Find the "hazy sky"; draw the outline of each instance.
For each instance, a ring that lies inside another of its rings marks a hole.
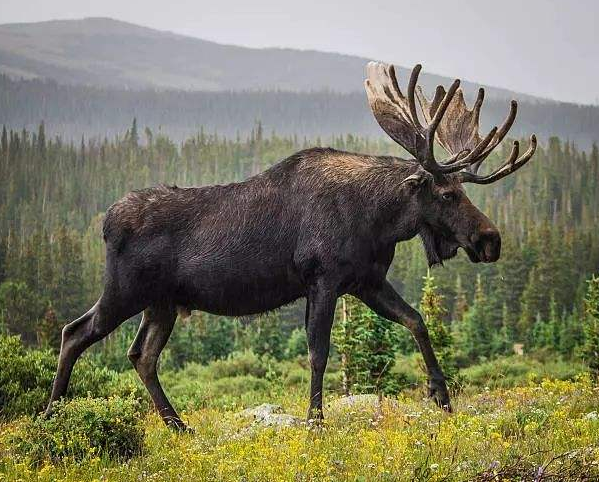
[[[104,16],[220,42],[256,47],[276,46],[339,52],[390,61],[406,66],[421,62],[427,71],[461,78],[561,100],[599,104],[599,0],[456,0],[452,1],[428,0],[363,0],[298,0],[291,2],[280,0],[105,0],[99,1],[69,0],[36,1],[0,0],[0,23],[24,22],[92,16]]]

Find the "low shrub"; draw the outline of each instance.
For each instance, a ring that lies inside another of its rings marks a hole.
[[[391,375],[395,381],[400,391],[407,388],[413,388],[421,384],[426,382],[427,377],[423,367],[421,355],[415,353],[410,355],[397,355],[395,361],[394,365],[391,369]]]
[[[270,372],[274,370],[277,362],[265,355],[260,356],[249,350],[239,352],[234,352],[225,359],[211,362],[208,366],[208,370],[214,379],[237,376],[249,375],[260,378],[264,377]]]
[[[533,381],[537,381],[547,378],[562,380],[571,380],[584,371],[582,364],[574,362],[560,360],[556,358],[542,362],[530,357],[517,356],[513,355],[489,361],[466,368],[462,372],[466,385],[473,387],[508,388],[520,385],[526,385]]]
[[[286,358],[290,359],[294,359],[298,357],[307,357],[308,352],[307,339],[305,329],[301,328],[297,328],[293,330],[288,338],[285,353]]]
[[[43,410],[49,398],[57,363],[57,354],[47,349],[29,349],[24,346],[18,336],[0,335],[0,359],[3,365],[0,371],[0,419],[8,420],[21,415],[33,415]],[[73,397],[83,396],[106,397],[111,395],[132,396],[141,396],[140,387],[131,377],[119,377],[118,373],[103,367],[96,366],[90,359],[82,358],[76,364],[71,381],[68,396]]]
[[[282,381],[285,387],[301,387],[309,385],[311,375],[310,370],[299,366],[289,368],[282,377]]]
[[[207,377],[205,368],[195,364],[190,364],[180,371],[164,373],[161,377],[162,383],[169,397],[175,406],[180,409],[219,408],[241,406],[267,401],[273,386],[272,382],[264,378],[259,378],[252,375],[246,375],[218,378]]]
[[[57,461],[67,458],[75,461],[79,461],[105,457],[123,459],[127,459],[141,452],[143,445],[144,431],[138,402],[130,398],[111,397],[107,399],[85,398],[57,402],[54,406],[54,411],[51,417],[24,418],[22,422],[16,425],[11,434],[10,445],[15,454],[32,463],[38,463],[47,458],[53,461]]]

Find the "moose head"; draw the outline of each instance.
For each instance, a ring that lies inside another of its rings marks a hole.
[[[458,248],[463,248],[473,262],[496,262],[500,257],[501,241],[499,232],[492,222],[472,204],[462,187],[462,183],[490,184],[517,170],[527,163],[535,152],[537,143],[535,135],[531,135],[529,148],[521,157],[519,142],[514,140],[510,156],[495,171],[486,175],[477,174],[481,164],[506,136],[516,117],[517,103],[512,100],[510,111],[500,128],[494,126],[484,138],[479,135],[479,117],[485,90],[479,89],[478,96],[471,111],[466,105],[459,80],[455,80],[447,92],[439,85],[432,101],[426,98],[417,82],[422,65],[416,65],[411,74],[406,97],[400,90],[393,65],[370,61],[367,67],[368,77],[365,82],[369,103],[376,120],[387,134],[413,156],[418,165],[418,169],[402,181],[422,202],[418,203],[422,212],[419,233],[423,241],[429,264],[439,264],[457,254]],[[435,139],[450,156],[442,161],[436,161],[434,150]],[[423,120],[419,118],[416,105],[417,97]]]

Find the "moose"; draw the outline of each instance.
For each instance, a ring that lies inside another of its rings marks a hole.
[[[305,322],[311,371],[308,418],[322,419],[323,383],[337,298],[347,293],[356,297],[382,317],[405,326],[415,338],[426,365],[429,396],[444,410],[451,411],[450,396],[421,315],[400,297],[386,278],[398,242],[420,236],[429,265],[441,265],[463,248],[472,262],[492,263],[500,258],[501,240],[497,227],[471,203],[462,183],[490,184],[521,168],[533,157],[537,142],[532,134],[529,149],[520,156],[518,141],[514,141],[510,156],[488,175],[478,174],[481,164],[506,136],[516,117],[517,105],[514,100],[503,124],[483,137],[479,134],[479,115],[485,94],[481,88],[471,111],[456,80],[447,91],[440,85],[430,101],[417,86],[420,64],[413,69],[405,96],[400,89],[393,65],[371,62],[367,65],[366,91],[371,110],[382,129],[414,159],[351,153],[324,147],[299,151],[263,172],[239,183],[201,187],[160,186],[131,192],[107,209],[103,227],[106,255],[105,287],[99,300],[87,313],[64,327],[57,371],[46,415],[51,414],[53,402],[65,395],[74,363],[86,349],[108,335],[127,319],[143,311],[138,331],[127,354],[151,396],[156,409],[166,424],[182,431],[187,429],[164,393],[157,374],[157,362],[173,328],[178,313],[200,310],[218,315],[235,316],[253,315],[273,310],[301,298],[306,298]],[[447,152],[447,158],[437,162],[434,151],[435,141]]]

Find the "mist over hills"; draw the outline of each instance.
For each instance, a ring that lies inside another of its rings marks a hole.
[[[147,126],[179,140],[203,128],[229,136],[248,133],[259,119],[267,131],[311,137],[350,133],[373,136],[384,135],[370,114],[363,89],[364,67],[368,59],[340,54],[277,48],[255,49],[221,44],[152,29],[106,18],[91,18],[80,20],[61,20],[28,24],[0,24],[0,75],[0,122],[18,130],[23,127],[33,129],[43,119],[49,132],[73,139],[122,133],[136,116],[140,126]],[[542,141],[553,134],[571,140],[585,149],[599,138],[599,108],[552,101],[493,87],[485,87],[487,92],[481,124],[486,128],[501,122],[508,111],[507,99],[516,98],[520,101],[519,117],[512,131],[514,137],[536,132]],[[448,85],[452,79],[424,73],[420,83],[429,94],[439,84]],[[472,99],[479,85],[463,80],[466,97]],[[405,83],[409,72],[399,67],[400,82]]]
[[[81,137],[109,137],[126,132],[135,116],[141,129],[148,127],[155,133],[159,131],[178,141],[195,134],[202,128],[207,132],[232,137],[249,134],[259,119],[266,133],[273,131],[279,134],[303,136],[313,139],[319,136],[325,141],[332,135],[354,134],[375,137],[386,136],[373,118],[363,92],[339,93],[325,91],[308,93],[280,91],[206,92],[141,90],[137,91],[81,86],[61,85],[53,81],[32,80],[16,81],[0,75],[0,123],[18,129],[35,130],[40,121],[45,120],[47,134],[59,134],[66,139],[79,141]],[[512,137],[522,137],[536,131],[542,143],[552,134],[573,141],[581,148],[587,148],[598,139],[599,108],[560,103],[521,102],[518,117],[511,131]],[[506,100],[486,99],[481,116],[482,127],[486,129],[500,122],[507,113],[508,105]]]
[[[331,90],[342,93],[358,91],[362,93],[365,63],[371,59],[341,54],[278,48],[259,49],[227,45],[153,29],[107,18],[88,18],[80,20],[58,20],[43,22],[0,25],[0,71],[14,77],[35,78],[52,78],[63,84],[81,84],[131,89],[148,88],[216,91],[237,90],[279,90],[298,91]],[[454,80],[424,72],[421,76],[421,85],[431,91],[440,83],[448,83]],[[494,87],[486,87],[488,97],[533,99],[533,97]],[[479,85],[464,81],[463,88],[468,93],[472,94]],[[398,74],[404,78],[409,72],[401,67]],[[381,59],[389,61],[399,61],[402,59]]]

